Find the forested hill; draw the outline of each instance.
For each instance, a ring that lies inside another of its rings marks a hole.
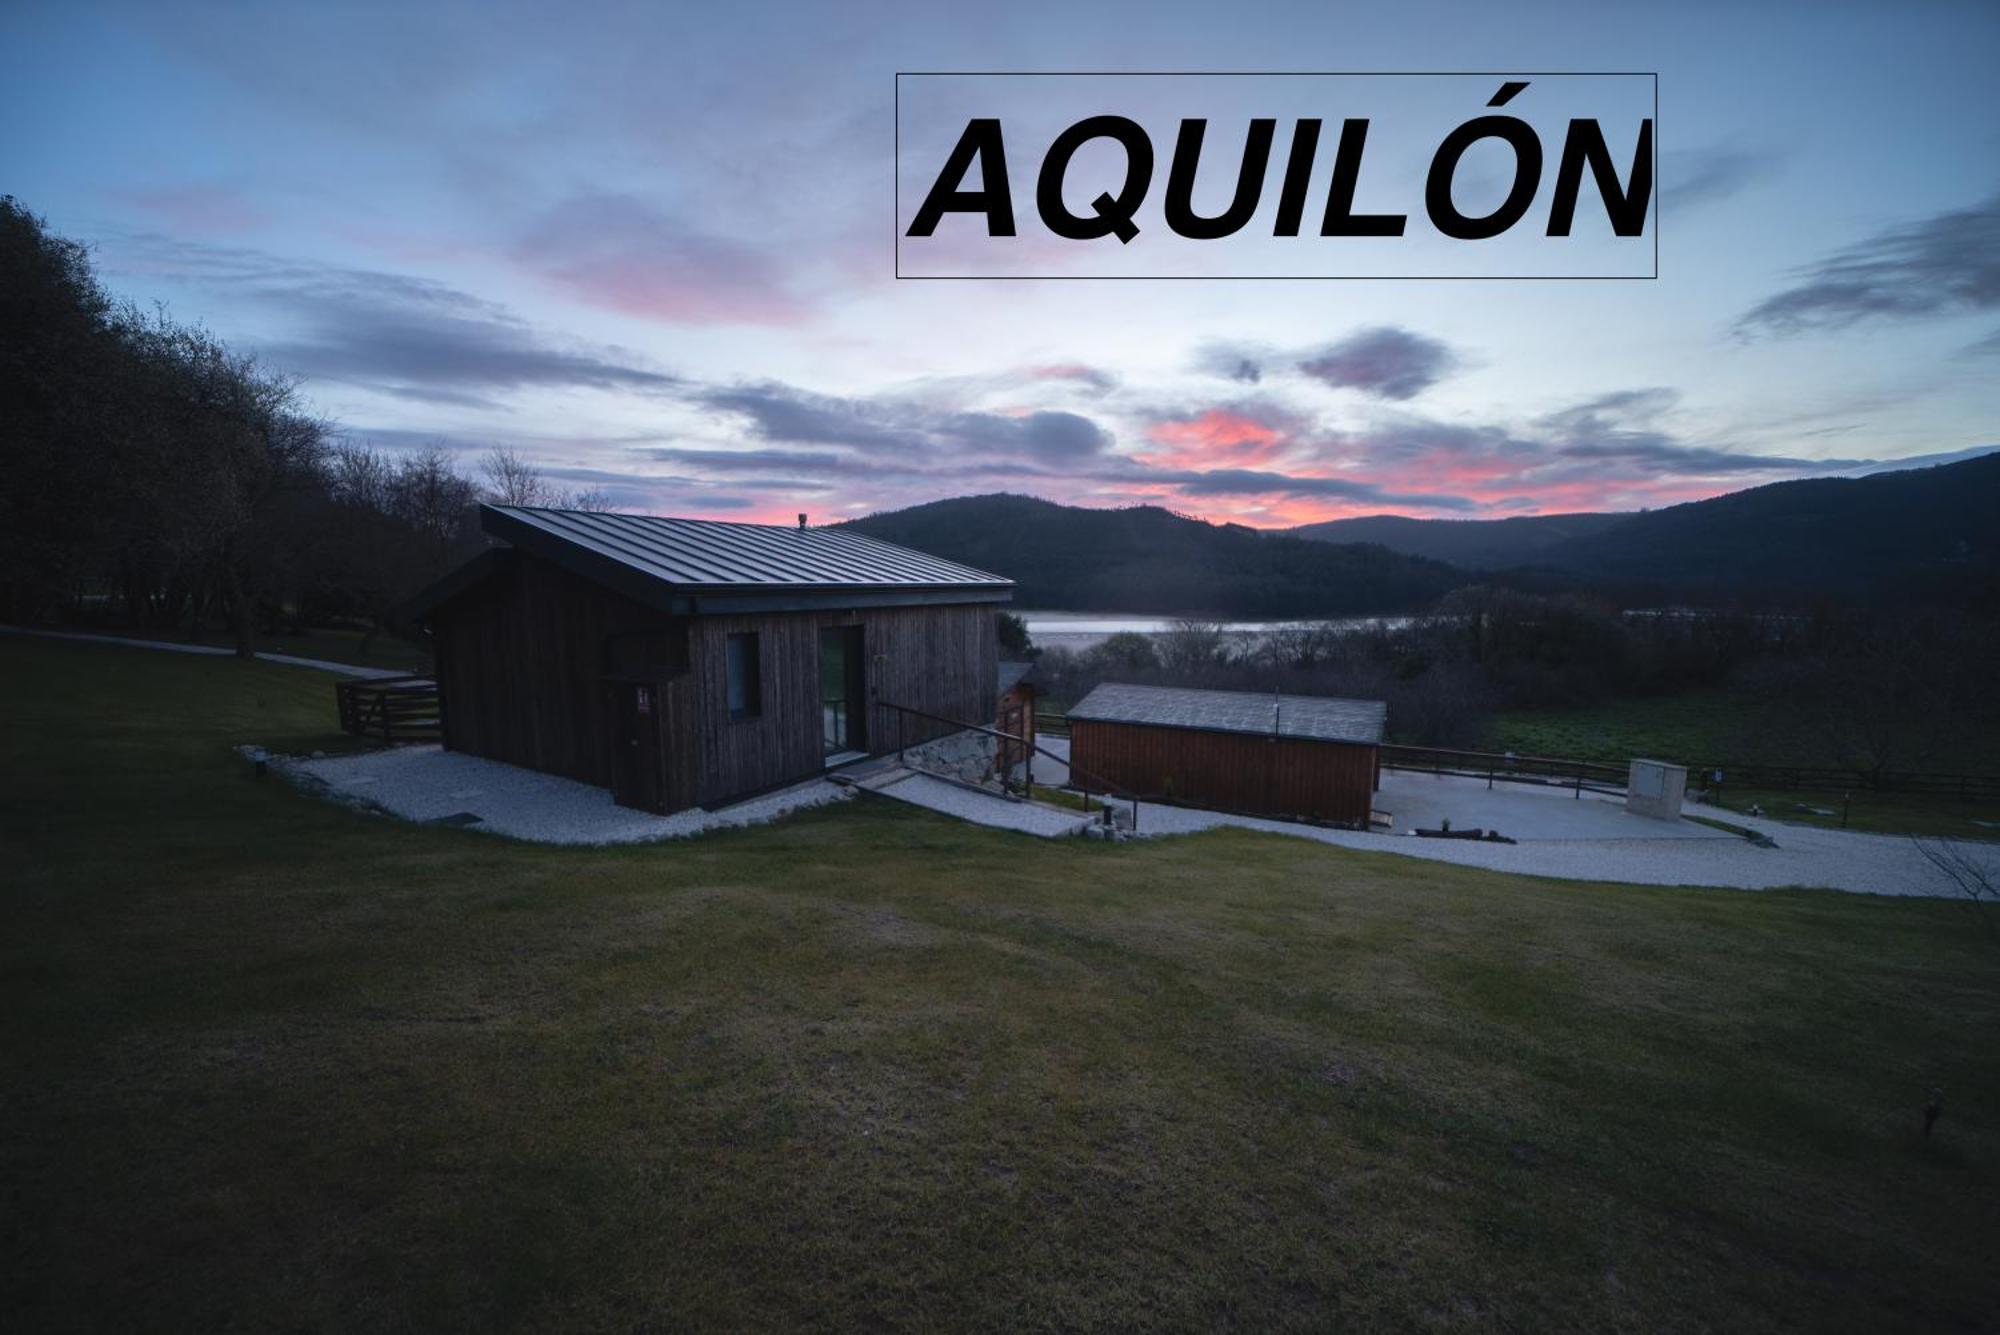
[[[2000,568],[2000,454],[1958,463],[1850,478],[1824,478],[1777,483],[1710,499],[1627,516],[1615,525],[1547,548],[1536,563],[1594,582],[1633,584],[1645,582],[1684,590],[1750,590],[1843,597],[1954,602],[1992,596]]]
[[[999,494],[946,500],[867,517],[847,525],[859,531],[1007,576],[1017,582],[1015,604],[1022,607],[1246,618],[1307,618],[1416,609],[1469,579],[1444,563],[1394,553],[1381,546],[1316,542],[1190,519],[1153,506],[1108,510],[1069,507],[1023,496]]]
[[[1579,514],[1493,520],[1415,520],[1390,515],[1338,521],[1291,530],[1295,535],[1333,541],[1372,540],[1406,554],[1434,557],[1555,587],[1599,588],[1637,598],[1822,598],[1960,603],[1994,597],[2000,578],[2000,454],[1988,454],[1958,462],[1849,477],[1781,482],[1669,508],[1626,514]]]
[[[1375,543],[1405,554],[1429,558],[1472,569],[1496,569],[1535,564],[1553,547],[1603,531],[1631,517],[1625,513],[1583,513],[1518,517],[1489,520],[1421,519],[1395,515],[1376,515],[1320,522],[1286,530],[1290,536],[1335,543]]]

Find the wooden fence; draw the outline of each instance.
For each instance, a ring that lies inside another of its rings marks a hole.
[[[342,680],[335,685],[340,728],[350,734],[375,737],[391,743],[437,741],[442,737],[439,695],[434,679],[419,676]]]
[[[1861,793],[1899,793],[1971,801],[2000,801],[2000,775],[1970,775],[1944,772],[1849,769],[1731,763],[1726,761],[1689,766],[1689,787],[1715,788],[1714,775],[1720,771],[1722,792],[1730,789]]]

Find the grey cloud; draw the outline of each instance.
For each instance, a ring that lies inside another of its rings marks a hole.
[[[1979,204],[1884,231],[1807,269],[1802,282],[1756,306],[1737,321],[1738,334],[1793,334],[1813,328],[1838,328],[1873,319],[1903,319],[1990,311],[2000,307],[2000,194]]]
[[[847,471],[852,457],[833,453],[760,449],[694,449],[674,447],[656,447],[643,450],[645,455],[669,464],[723,471],[738,472],[775,468],[788,468],[810,471],[823,469],[830,472]]]
[[[1084,363],[1060,363],[1030,367],[1027,374],[1033,379],[1062,381],[1073,384],[1092,394],[1105,394],[1119,386],[1119,378],[1108,370]]]
[[[1293,475],[1262,470],[1236,469],[1218,469],[1179,472],[1155,471],[1146,475],[1144,480],[1173,483],[1185,495],[1260,495],[1281,494],[1297,497],[1334,498],[1389,505],[1402,505],[1466,511],[1482,508],[1479,502],[1468,498],[1432,493],[1397,493],[1373,484],[1348,479]]]
[[[277,366],[309,377],[357,382],[400,397],[475,406],[493,406],[477,392],[555,386],[662,393],[680,384],[676,377],[648,368],[617,347],[561,344],[542,335],[502,307],[443,284],[399,274],[302,262],[247,248],[213,247],[142,235],[120,242],[121,256],[151,271],[217,289],[278,312],[296,332],[257,343],[258,353]]]
[[[1204,345],[1195,352],[1194,364],[1197,371],[1242,383],[1255,384],[1260,383],[1273,356],[1270,349],[1245,343],[1217,342]]]
[[[945,420],[944,433],[974,447],[1046,460],[1061,460],[1098,454],[1111,445],[1111,437],[1093,421],[1076,414],[1057,411],[1040,411],[1018,416],[983,413],[959,413]]]
[[[1543,417],[1537,424],[1550,433],[1549,453],[1566,460],[1619,461],[1666,475],[1683,474],[1702,475],[1827,470],[1868,465],[1869,460],[1815,460],[1786,456],[1746,454],[1684,443],[1655,424],[1679,403],[1679,392],[1665,387],[1647,387],[1606,393]]]
[[[775,381],[702,390],[693,397],[700,406],[747,419],[755,436],[777,442],[848,446],[865,450],[903,453],[923,450],[926,442],[920,434],[887,422],[881,409],[858,400],[810,393]]]
[[[1362,330],[1346,339],[1302,357],[1297,365],[1302,373],[1329,386],[1354,389],[1385,399],[1409,400],[1445,376],[1457,365],[1457,358],[1443,342],[1389,325]]]
[[[746,418],[756,436],[779,443],[841,446],[871,454],[905,458],[938,457],[960,450],[1044,460],[1099,454],[1112,443],[1109,434],[1089,418],[1062,411],[1039,411],[1017,416],[982,412],[944,411],[898,400],[849,398],[815,394],[772,381],[757,384],[702,390],[694,396],[698,405]]]
[[[1728,198],[1758,181],[1775,176],[1783,162],[1782,154],[1724,146],[1661,154],[1662,201],[1671,208],[1682,209]]]
[[[1539,418],[1539,425],[1563,435],[1589,434],[1652,422],[1675,406],[1680,398],[1679,392],[1664,386],[1617,391],[1603,394]]]

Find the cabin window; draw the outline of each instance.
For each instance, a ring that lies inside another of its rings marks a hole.
[[[736,719],[756,717],[761,713],[761,682],[759,656],[759,636],[753,632],[727,635],[727,697],[729,716]]]

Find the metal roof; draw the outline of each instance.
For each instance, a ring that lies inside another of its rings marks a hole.
[[[1194,689],[1103,683],[1067,712],[1067,718],[1271,736],[1379,745],[1386,724],[1387,706],[1384,702],[1330,697]]]
[[[925,589],[972,587],[1008,591],[1013,582],[993,574],[842,529],[796,527],[526,507],[486,505],[480,508],[484,530],[526,549],[552,556],[554,545],[580,549],[682,590]]]
[[[998,664],[998,695],[1002,697],[1029,676],[1036,665],[1031,661],[1013,660],[1000,660]]]

